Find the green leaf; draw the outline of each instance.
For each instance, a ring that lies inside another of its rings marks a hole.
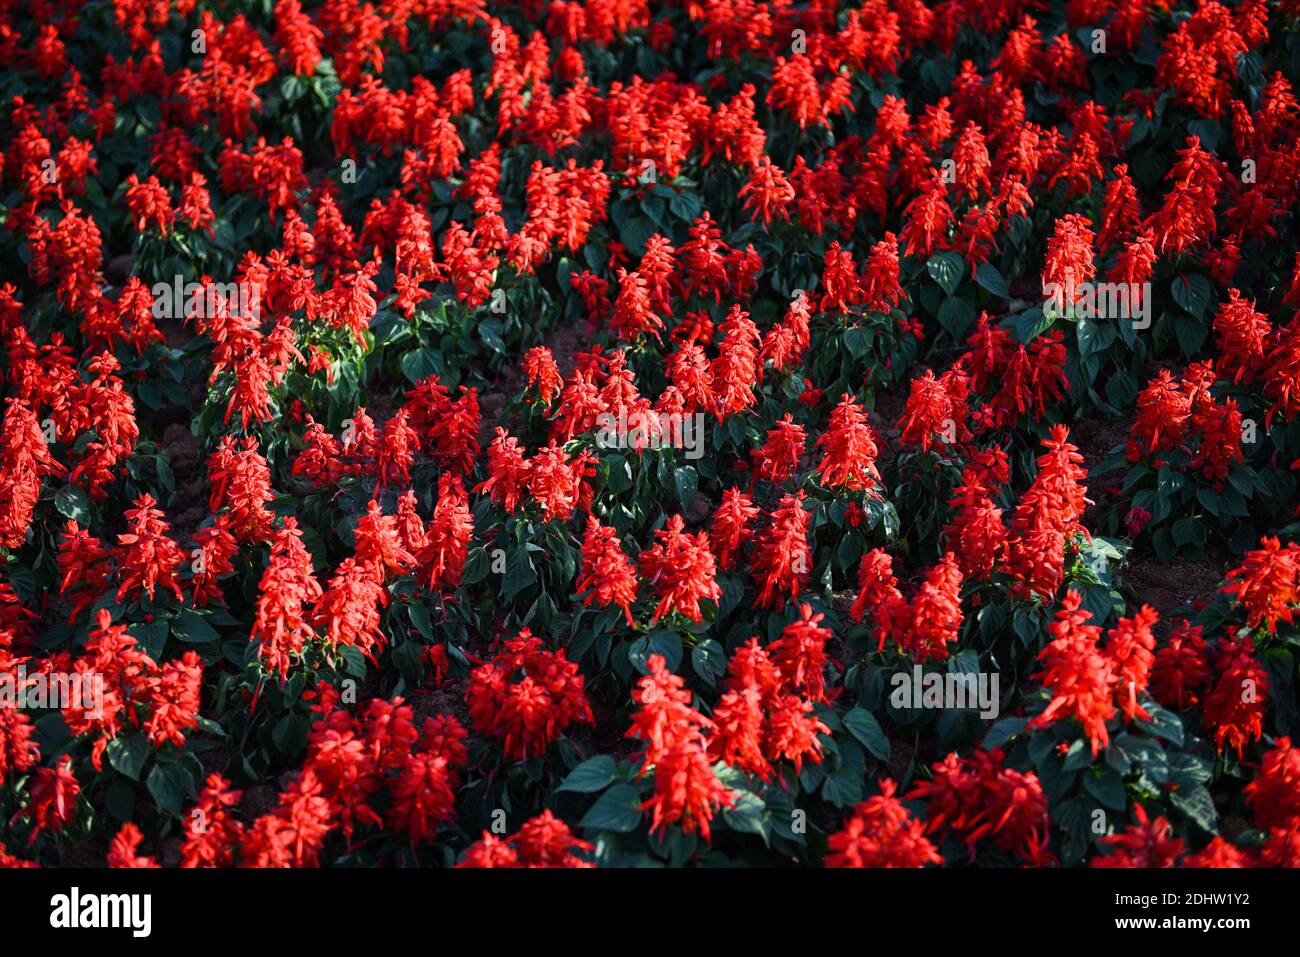
[[[403,641],[394,646],[391,655],[393,663],[401,675],[411,684],[418,684],[423,676],[423,649],[416,641]]]
[[[431,641],[433,637],[433,628],[430,613],[423,603],[413,602],[407,605],[408,615],[413,625],[422,637]]]
[[[694,646],[691,655],[692,666],[699,677],[711,686],[716,685],[717,680],[725,674],[727,663],[727,659],[724,651],[717,641],[711,639],[707,639]]]
[[[667,670],[675,672],[680,663],[683,655],[683,648],[681,638],[676,632],[661,630],[632,642],[628,649],[628,657],[632,664],[643,674],[648,674],[647,660],[655,653],[664,657]]]
[[[947,294],[951,296],[955,291],[965,273],[966,265],[962,256],[956,252],[946,251],[932,255],[927,262],[927,270],[930,275]]]
[[[641,798],[637,788],[628,784],[617,784],[605,791],[587,812],[579,823],[579,827],[621,833],[627,833],[636,829],[642,818]]]
[[[1200,140],[1203,148],[1212,153],[1217,151],[1222,135],[1222,128],[1214,119],[1203,117],[1198,117],[1188,121],[1187,126],[1188,132],[1197,136]]]
[[[742,790],[733,792],[733,806],[722,810],[723,820],[735,831],[760,835],[766,845],[769,841],[771,829],[769,817],[764,802],[756,795],[749,791]]]
[[[272,739],[277,749],[285,755],[293,755],[302,750],[306,743],[309,729],[308,722],[300,715],[291,712],[287,714],[277,723],[272,732]]]
[[[965,332],[975,318],[975,308],[963,298],[953,296],[946,299],[940,308],[937,317],[940,324],[952,337],[956,342],[961,342]]]
[[[862,708],[853,708],[843,716],[843,723],[851,734],[874,756],[881,761],[889,761],[891,746],[877,719],[868,711]]]
[[[83,527],[88,526],[91,520],[89,499],[85,491],[78,486],[70,484],[64,487],[55,497],[54,502],[56,510],[66,518],[76,521]]]
[[[494,352],[500,354],[505,352],[507,347],[502,335],[502,329],[501,324],[493,320],[486,320],[479,323],[476,330],[481,340]]]
[[[573,769],[557,790],[562,792],[591,793],[602,790],[614,781],[616,770],[616,762],[608,755],[598,755],[583,762]]]
[[[1157,737],[1164,739],[1177,747],[1182,747],[1184,739],[1184,729],[1181,719],[1175,714],[1151,702],[1143,702],[1143,708],[1150,716],[1150,721],[1136,720],[1138,727]]]
[[[1018,315],[1015,324],[1015,334],[1018,341],[1023,344],[1028,344],[1052,326],[1053,319],[1043,313],[1042,307],[1036,306]]]
[[[690,192],[678,192],[673,195],[668,204],[670,211],[681,220],[692,223],[700,214],[702,202],[698,195]]]
[[[855,326],[846,330],[841,341],[851,357],[857,359],[866,354],[870,347],[870,343],[868,335],[861,327]]]
[[[533,584],[537,578],[535,567],[527,547],[521,545],[512,549],[507,557],[502,596],[504,603],[510,604],[518,594]]]
[[[1205,831],[1213,832],[1217,829],[1218,814],[1209,791],[1200,785],[1189,788],[1182,788],[1169,792],[1169,800],[1172,805]]]
[[[345,671],[351,676],[359,680],[365,678],[367,670],[365,657],[359,648],[352,646],[345,646],[340,649],[344,662]]]
[[[192,609],[187,608],[181,610],[171,624],[171,634],[183,642],[194,644],[220,641],[220,635],[204,617]]]
[[[1004,745],[1011,738],[1024,732],[1027,722],[1025,718],[1017,717],[1009,717],[998,721],[989,729],[982,743],[982,747],[987,750]]]
[[[1136,378],[1125,371],[1121,370],[1112,375],[1106,386],[1106,396],[1110,404],[1120,409],[1125,409],[1135,401],[1139,388]]]
[[[646,242],[657,230],[653,221],[640,214],[626,217],[619,225],[619,231],[620,239],[630,254],[639,258],[644,252]]]
[[[105,749],[111,766],[120,773],[133,780],[137,780],[150,751],[147,739],[142,734],[135,734],[127,738],[119,737],[111,741]]]
[[[1172,298],[1185,311],[1198,319],[1203,319],[1212,294],[1212,288],[1207,278],[1194,272],[1177,276],[1172,280],[1171,289]]]
[[[1062,770],[1066,772],[1075,771],[1091,766],[1093,761],[1091,750],[1087,743],[1082,739],[1076,739],[1069,746],[1062,762]]]
[[[862,798],[862,778],[841,768],[834,774],[827,776],[823,784],[821,793],[826,800],[835,806],[842,808],[857,804]]]
[[[1122,773],[1126,773],[1130,768],[1140,772],[1152,783],[1161,785],[1168,780],[1169,770],[1167,759],[1164,751],[1157,742],[1151,739],[1143,738],[1125,732],[1114,738],[1106,752],[1106,763]]]
[[[105,805],[110,814],[119,821],[127,821],[132,819],[134,815],[135,797],[136,789],[122,781],[114,781],[105,794]]]
[[[687,509],[694,498],[698,487],[698,476],[694,468],[690,466],[681,466],[673,469],[673,478],[679,503],[683,510]]]
[[[403,373],[411,383],[417,383],[436,371],[434,356],[430,350],[418,349],[406,353],[401,359],[400,366]]]
[[[162,618],[157,618],[149,623],[139,623],[129,626],[128,631],[137,641],[146,653],[156,661],[160,660],[170,631],[169,622]]]
[[[1207,325],[1195,318],[1182,314],[1177,314],[1174,319],[1175,334],[1184,355],[1189,358],[1193,357],[1203,345],[1209,331]]]
[[[181,816],[182,804],[186,791],[186,776],[184,770],[175,764],[157,764],[149,775],[146,784],[148,790],[158,808],[177,817]]]
[[[1176,752],[1169,755],[1170,773],[1170,782],[1181,788],[1186,788],[1205,783],[1211,780],[1214,771],[1213,762],[1207,758],[1182,752]]]
[[[1105,807],[1117,811],[1124,811],[1127,801],[1122,776],[1112,768],[1106,767],[1100,774],[1088,773],[1083,776],[1083,789]]]
[[[1112,344],[1115,338],[1115,325],[1108,323],[1103,323],[1090,319],[1085,318],[1078,321],[1077,329],[1080,357],[1084,358],[1102,352]]]
[[[630,463],[625,457],[619,454],[613,454],[606,457],[604,461],[608,462],[608,471],[605,484],[606,490],[613,494],[619,494],[631,488],[634,480]]]
[[[976,282],[989,293],[1001,299],[1010,299],[1010,291],[1006,280],[998,269],[989,263],[979,263],[976,273]]]

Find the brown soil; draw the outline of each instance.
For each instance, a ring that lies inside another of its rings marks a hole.
[[[910,382],[898,382],[875,392],[873,410],[868,413],[868,422],[877,434],[878,448],[877,467],[883,470],[887,466],[891,465],[898,452],[901,433],[898,424],[905,410],[907,399],[910,392]]]
[[[550,349],[562,376],[569,377],[575,367],[577,354],[590,348],[592,344],[592,337],[587,328],[586,320],[582,319],[572,324],[558,327],[546,337],[545,345]]]
[[[175,498],[168,512],[175,533],[192,533],[208,515],[208,503],[206,489],[206,469],[201,459],[201,445],[185,423],[172,423],[163,430],[159,446],[168,456],[176,484]]]
[[[907,773],[916,753],[912,744],[900,738],[890,738],[890,760],[881,768],[881,773],[896,782],[901,782]]]
[[[274,810],[278,804],[279,794],[275,787],[263,783],[245,788],[237,809],[237,815],[241,821],[251,825],[257,818]]]
[[[1136,556],[1127,563],[1123,576],[1133,589],[1139,604],[1149,604],[1165,618],[1183,606],[1212,598],[1225,574],[1226,566],[1208,561],[1190,561],[1177,558],[1164,565],[1147,556]]]
[[[1089,472],[1112,453],[1117,446],[1122,446],[1128,435],[1127,422],[1097,418],[1084,418],[1070,425],[1070,441],[1078,447],[1084,458],[1084,466]],[[1122,482],[1123,471],[1115,471],[1096,476],[1089,476],[1086,481],[1088,492],[1087,497],[1090,503],[1083,516],[1084,526],[1093,527],[1100,513],[1113,505],[1117,499],[1105,490]]]
[[[408,697],[415,716],[415,723],[417,728],[422,726],[426,718],[438,715],[449,715],[468,728],[470,724],[469,714],[465,699],[465,693],[469,679],[466,675],[458,678],[449,678],[436,686],[430,685],[415,691]]]
[[[1119,446],[1123,445],[1128,435],[1128,423],[1122,420],[1113,420],[1087,416],[1070,424],[1070,442],[1078,447],[1084,458],[1085,466],[1090,469],[1104,459]]]

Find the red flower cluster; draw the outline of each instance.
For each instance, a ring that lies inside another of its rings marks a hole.
[[[653,654],[646,661],[647,674],[639,680],[633,699],[638,706],[626,735],[643,741],[644,751],[641,762],[641,775],[654,772],[654,794],[645,804],[652,812],[651,831],[659,831],[672,823],[680,826],[685,833],[698,833],[707,841],[711,835],[710,824],[718,807],[731,807],[735,800],[731,792],[719,781],[710,764],[705,733],[715,725],[691,706],[691,696],[680,677],[669,672],[661,655]]]
[[[817,734],[830,734],[830,729],[811,713],[822,692],[823,644],[830,632],[817,626],[819,619],[806,604],[801,610],[802,618],[787,627],[779,640],[764,650],[754,638],[735,652],[729,664],[727,681],[713,714],[713,731],[708,743],[710,755],[734,767],[756,775],[766,781],[772,776],[772,763],[784,759],[793,761],[797,774],[806,758],[813,763],[821,763],[822,751]]]
[[[542,755],[550,744],[573,723],[592,724],[593,718],[578,668],[560,652],[545,650],[542,641],[525,628],[514,638],[507,641],[503,651],[491,661],[480,666],[471,673],[466,699],[475,728],[501,741],[504,754],[513,759],[523,760]]]
[[[890,556],[881,549],[876,549],[864,556],[859,568],[859,591],[852,609],[853,618],[860,621],[864,610],[870,609],[878,629],[878,647],[882,649],[888,641],[894,641],[902,651],[921,663],[931,660],[943,661],[949,657],[949,646],[956,642],[963,619],[961,600],[962,573],[952,553],[946,553],[941,561],[927,571],[923,581],[909,602],[898,589]]]
[[[966,845],[973,860],[979,842],[986,840],[999,849],[1035,867],[1053,863],[1053,857],[1047,849],[1049,820],[1046,800],[1040,781],[1034,773],[1021,773],[1003,766],[1003,752],[996,748],[990,751],[976,750],[969,759],[952,754],[932,769],[933,779],[917,783],[907,798],[928,801],[926,831],[932,833],[948,829]]]
[[[62,710],[64,720],[73,735],[92,737],[91,761],[95,770],[101,770],[104,751],[121,734],[141,730],[155,748],[169,743],[179,748],[186,744],[186,735],[198,724],[203,673],[202,661],[194,651],[187,651],[179,658],[160,665],[141,649],[125,625],[114,624],[109,610],[100,609],[83,654],[71,662],[70,678],[75,676],[74,688],[80,689]],[[46,669],[51,675],[70,661],[47,660]]]
[[[590,861],[580,856],[579,852],[592,852],[594,845],[573,836],[567,825],[548,810],[526,822],[514,835],[499,838],[485,831],[481,839],[471,846],[457,867],[468,868],[589,868],[596,866]]]
[[[1054,640],[1038,655],[1044,666],[1039,676],[1052,697],[1047,707],[1030,721],[1030,727],[1045,727],[1064,715],[1078,720],[1095,755],[1110,742],[1107,722],[1120,710],[1126,721],[1150,718],[1138,702],[1138,695],[1146,691],[1155,660],[1155,640],[1152,629],[1159,615],[1147,605],[1130,618],[1122,618],[1108,633],[1104,646],[1101,642],[1101,628],[1088,623],[1093,615],[1081,607],[1082,599],[1078,590],[1067,591],[1054,622],[1047,627]]]
[[[829,836],[825,866],[834,868],[915,867],[942,863],[942,858],[933,845],[925,836],[926,825],[912,816],[904,805],[895,797],[896,785],[891,779],[881,779],[879,794],[857,805],[843,829]]]

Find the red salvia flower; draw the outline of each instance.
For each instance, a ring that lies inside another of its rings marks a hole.
[[[1191,407],[1190,396],[1176,383],[1168,370],[1163,370],[1147,386],[1138,397],[1136,418],[1126,447],[1126,456],[1130,462],[1135,462],[1153,453],[1176,448],[1186,435],[1190,422]]]
[[[183,600],[177,570],[184,561],[184,554],[176,543],[166,535],[169,527],[151,495],[145,493],[135,500],[135,507],[126,511],[128,531],[119,535],[116,558],[120,572],[120,582],[116,597],[120,603],[124,598],[133,599],[143,594],[152,599],[156,585],[171,591],[178,601]]]
[[[1138,704],[1137,695],[1145,691],[1154,661],[1155,639],[1151,628],[1159,618],[1157,611],[1144,604],[1133,616],[1120,618],[1115,627],[1109,631],[1104,652],[1112,661],[1117,704],[1127,721],[1138,719],[1149,721],[1151,716]]]
[[[776,217],[789,222],[789,208],[795,199],[795,191],[783,171],[764,154],[757,166],[752,169],[749,180],[741,187],[738,195],[744,198],[743,208],[749,211],[766,226]]]
[[[1114,849],[1108,854],[1091,859],[1091,867],[1110,868],[1159,868],[1172,867],[1184,850],[1184,842],[1179,838],[1173,836],[1172,828],[1163,816],[1151,821],[1141,803],[1133,806],[1134,823],[1130,824],[1123,832],[1098,839],[1100,843],[1105,844]]]
[[[996,506],[986,487],[968,470],[963,475],[963,484],[956,489],[949,505],[955,512],[952,522],[944,528],[949,550],[955,555],[962,575],[967,578],[987,579],[1006,560],[1008,535],[1002,519],[1002,509]]]
[[[466,698],[472,720],[478,730],[500,740],[505,754],[516,761],[541,755],[572,724],[591,724],[593,720],[582,677],[576,665],[559,652],[545,651],[541,641],[524,628],[517,637],[507,641],[503,652],[471,673]]]
[[[878,450],[865,412],[849,393],[845,393],[836,407],[832,410],[827,430],[817,441],[816,445],[824,447],[822,459],[816,470],[820,475],[822,484],[829,488],[855,491],[872,490],[880,483],[880,477],[875,465]]]
[[[552,440],[547,446],[539,450],[528,464],[527,488],[540,507],[547,520],[567,521],[578,507],[582,481],[582,459],[570,460],[564,450]]]
[[[536,346],[526,352],[523,361],[523,367],[530,387],[536,387],[543,406],[549,408],[563,384],[561,376],[551,351],[544,346]]]
[[[472,846],[457,867],[481,868],[490,867],[560,868],[590,868],[596,866],[592,862],[578,855],[595,851],[595,845],[574,836],[565,823],[548,810],[524,823],[515,835],[500,840],[485,831],[482,839]]]
[[[488,445],[488,478],[474,488],[474,492],[488,492],[493,501],[498,503],[508,513],[514,512],[528,483],[529,468],[524,452],[517,439],[510,436],[504,428],[497,426],[494,440]]]
[[[1274,632],[1278,621],[1291,623],[1300,600],[1300,545],[1290,541],[1284,549],[1277,538],[1263,537],[1260,542],[1261,547],[1246,553],[1240,566],[1228,572],[1223,591],[1233,596],[1246,612],[1248,627],[1255,628],[1266,625],[1270,634]]]
[[[856,805],[843,828],[828,838],[824,866],[833,868],[922,867],[928,864],[942,864],[942,858],[934,846],[925,836],[925,823],[915,819],[903,804],[895,797],[896,785],[891,779],[883,778],[879,780],[880,794]]]
[[[266,542],[271,538],[273,515],[265,505],[274,500],[269,465],[260,453],[256,439],[246,436],[241,443],[226,435],[208,460],[208,473],[211,490],[209,507],[214,513],[225,508],[225,528],[240,542],[245,544]]]
[[[466,492],[459,476],[447,472],[439,477],[438,494],[423,550],[417,555],[424,584],[432,591],[455,589],[459,585],[473,532],[473,519],[469,510]]]
[[[962,575],[954,556],[946,552],[939,563],[929,569],[910,603],[901,595],[892,571],[892,560],[882,549],[876,549],[864,555],[859,571],[859,592],[852,609],[854,620],[860,620],[864,610],[871,609],[878,631],[878,648],[882,649],[891,640],[918,662],[948,659],[948,645],[956,641],[963,618],[960,602]]]
[[[228,867],[234,864],[235,849],[241,843],[244,826],[234,815],[234,809],[238,804],[242,795],[241,791],[231,789],[230,783],[218,774],[212,774],[206,780],[195,806],[185,818],[185,838],[181,850],[181,866],[186,868],[209,867]]]
[[[881,629],[880,645],[883,647],[893,609],[904,601],[897,587],[898,582],[893,573],[892,557],[880,547],[865,553],[860,563],[858,577],[859,590],[851,610],[853,621],[861,621],[864,611],[871,609]]]
[[[1044,666],[1038,677],[1053,697],[1047,707],[1028,724],[1032,728],[1045,727],[1061,717],[1071,717],[1079,721],[1095,755],[1110,743],[1106,723],[1116,712],[1112,688],[1115,682],[1115,664],[1099,649],[1100,627],[1088,623],[1091,613],[1081,608],[1081,595],[1070,589],[1063,598],[1055,620],[1047,627],[1053,639],[1037,656]]]
[[[654,793],[645,806],[652,810],[651,832],[658,832],[668,825],[677,824],[686,834],[699,832],[706,841],[711,839],[710,823],[716,810],[734,804],[734,795],[719,782],[709,762],[703,732],[713,724],[690,706],[690,693],[684,690],[681,678],[668,672],[663,656],[654,653],[646,661],[647,674],[639,680],[632,699],[641,707],[634,714],[627,736],[641,739],[645,744],[641,775],[654,771]]]
[[[1300,749],[1293,747],[1290,737],[1282,736],[1276,739],[1273,747],[1264,756],[1257,775],[1243,790],[1257,826],[1265,829],[1292,827],[1300,820]]]
[[[805,493],[801,490],[794,495],[784,495],[773,513],[769,524],[758,534],[754,547],[751,569],[760,589],[755,604],[760,608],[778,608],[784,599],[795,600],[811,579],[813,565],[811,548],[807,536],[810,515],[804,507]]]
[[[35,739],[35,728],[28,715],[13,708],[0,708],[0,781],[5,780],[11,774],[23,774],[35,766],[40,759],[40,749]]]
[[[302,543],[296,519],[291,516],[284,519],[284,526],[276,532],[272,542],[269,562],[261,578],[251,639],[260,645],[260,655],[269,670],[281,676],[286,676],[294,658],[315,635],[308,619],[310,608],[322,596],[322,590],[313,573],[311,557]]]
[[[715,580],[716,561],[709,547],[709,534],[703,531],[693,535],[684,531],[684,520],[679,514],[668,517],[666,527],[655,532],[655,545],[639,554],[640,576],[650,583],[659,599],[650,624],[657,623],[661,617],[676,612],[697,623],[704,619],[698,602],[705,598],[717,601],[722,593]]]
[[[1214,732],[1216,745],[1221,752],[1227,747],[1232,748],[1240,758],[1248,742],[1259,740],[1262,733],[1266,697],[1269,689],[1269,678],[1263,666],[1256,660],[1253,640],[1248,636],[1220,639],[1215,665],[1217,676],[1204,699],[1202,707],[1206,727]]]
[[[1213,322],[1219,353],[1217,365],[1224,373],[1232,375],[1234,383],[1257,378],[1264,365],[1267,352],[1267,341],[1273,328],[1267,317],[1255,310],[1253,301],[1242,298],[1238,289],[1229,289],[1229,299],[1220,306]]]
[[[107,866],[111,868],[136,868],[147,869],[161,867],[153,857],[138,855],[138,848],[143,839],[143,835],[135,824],[128,821],[123,824],[111,843],[106,860]]]
[[[1004,753],[996,748],[988,751],[978,749],[967,759],[953,753],[932,768],[933,778],[915,785],[907,797],[928,802],[926,832],[933,833],[949,828],[966,846],[971,859],[975,857],[978,843],[987,839],[993,846],[1034,866],[1048,866],[1055,860],[1047,849],[1049,826],[1047,801],[1038,778],[1033,772],[1022,773],[1003,766]]]
[[[936,379],[932,370],[927,369],[923,377],[912,380],[904,414],[898,425],[902,432],[900,441],[907,445],[918,446],[927,453],[933,445],[945,446],[949,443],[943,437],[955,438],[956,424],[952,399],[941,380]]]
[[[724,571],[729,570],[738,551],[752,536],[752,526],[759,513],[750,496],[736,488],[729,488],[724,490],[721,500],[712,517],[709,533],[717,558],[718,568]]]
[[[386,643],[386,637],[381,627],[381,609],[387,605],[388,593],[374,577],[373,566],[349,557],[341,563],[311,613],[311,622],[314,627],[322,629],[326,643],[333,649],[340,645],[355,647],[373,660]]]
[[[72,758],[65,754],[51,767],[39,767],[34,771],[28,789],[30,802],[16,814],[11,824],[23,819],[30,821],[32,829],[28,844],[32,845],[41,833],[57,834],[73,820],[81,789],[72,768]]]
[[[1153,697],[1164,706],[1181,712],[1198,702],[1200,692],[1209,674],[1209,663],[1206,643],[1202,636],[1202,627],[1182,621],[1175,627],[1168,641],[1157,650],[1150,674],[1150,686]]]
[[[783,690],[800,694],[814,701],[823,702],[828,701],[823,671],[827,661],[825,644],[831,637],[831,630],[820,626],[823,614],[814,614],[811,605],[801,604],[799,608],[799,618],[785,626],[780,636],[767,650],[780,674]]]
[[[864,293],[859,283],[856,265],[850,252],[840,248],[839,242],[832,242],[826,252],[822,278],[823,292],[820,303],[820,310],[829,313],[846,313],[864,300]]]
[[[575,588],[577,592],[588,592],[583,605],[597,604],[600,608],[615,604],[623,610],[627,626],[632,627],[633,620],[629,605],[636,600],[637,584],[636,567],[628,556],[623,552],[618,534],[614,528],[604,525],[594,516],[590,515],[581,550],[582,564]]]
[[[1185,868],[1241,868],[1255,866],[1250,852],[1234,846],[1222,837],[1217,835],[1201,851],[1183,856],[1179,866]]]
[[[711,365],[714,395],[717,401],[717,413],[719,420],[749,408],[754,402],[753,386],[759,379],[759,366],[758,359],[761,342],[757,328],[747,314],[738,305],[732,307],[720,328],[723,337],[718,356]]]
[[[806,434],[803,427],[794,422],[792,414],[788,413],[768,432],[765,444],[751,453],[754,465],[753,481],[766,481],[776,485],[783,484],[794,473],[805,450]]]

